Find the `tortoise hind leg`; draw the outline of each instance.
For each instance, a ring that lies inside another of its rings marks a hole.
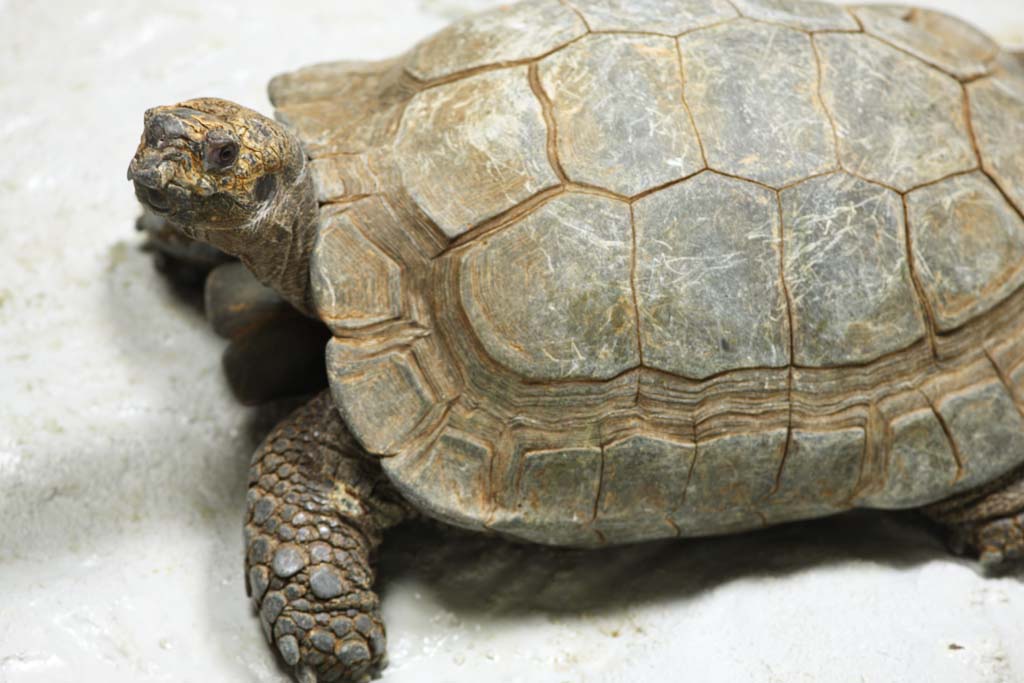
[[[1024,560],[1024,469],[1017,469],[982,489],[929,507],[924,511],[928,516],[948,528],[951,534],[951,544],[955,552],[977,552],[982,565],[989,569],[993,569]]]
[[[373,556],[384,530],[410,515],[390,486],[377,461],[362,450],[343,425],[329,392],[323,392],[280,424],[256,451],[251,469],[246,531],[247,547],[247,588],[257,607],[265,633],[287,663],[295,668],[300,683],[320,681],[356,681],[366,679],[382,666],[385,649],[385,633],[379,610],[379,599],[374,590]]]

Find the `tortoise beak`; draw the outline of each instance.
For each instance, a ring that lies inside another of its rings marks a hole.
[[[128,169],[127,179],[152,190],[163,190],[169,182],[173,173],[172,163],[159,152],[148,148],[142,148],[132,160]]]
[[[158,151],[143,148],[135,157],[130,164],[127,174],[128,180],[134,182],[136,195],[141,202],[155,211],[162,214],[170,212],[171,204],[166,190],[173,174],[172,163],[165,159]]]
[[[182,157],[182,147],[187,144],[185,128],[179,117],[180,111],[161,107],[148,110],[145,114],[143,140],[127,171],[127,179],[135,184],[136,194],[140,201],[159,213],[168,213],[171,208],[169,185],[173,179],[177,161]]]

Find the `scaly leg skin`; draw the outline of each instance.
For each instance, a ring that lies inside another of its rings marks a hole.
[[[927,515],[950,530],[950,542],[954,551],[960,553],[976,552],[982,565],[989,571],[997,571],[1024,560],[1024,469],[1018,469],[977,491],[931,506],[924,511]]]
[[[265,633],[287,663],[294,667],[300,683],[367,680],[383,667],[385,652],[385,630],[379,612],[379,599],[374,590],[374,555],[384,530],[414,515],[389,484],[377,460],[363,451],[345,427],[328,392],[323,392],[276,427],[256,452],[250,472],[246,531],[247,547],[247,588],[257,607]]]

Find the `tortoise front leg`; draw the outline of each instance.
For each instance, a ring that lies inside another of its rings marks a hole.
[[[951,544],[956,552],[976,552],[982,564],[989,569],[995,569],[1010,563],[1024,560],[1024,469],[1018,469],[982,489],[935,505],[925,510],[928,516],[947,527],[951,533]]]
[[[411,515],[389,484],[377,461],[362,450],[342,423],[329,393],[325,391],[281,423],[256,451],[251,469],[246,531],[247,547],[247,588],[256,605],[265,633],[287,663],[295,667],[299,682],[365,680],[381,667],[385,653],[385,630],[379,612],[379,599],[374,590],[374,555],[383,531]]]
[[[258,405],[282,398],[312,394],[322,390],[327,385],[323,351],[331,334],[325,324],[301,314],[273,290],[260,283],[242,263],[236,261],[217,266],[206,279],[204,294],[206,315],[216,333],[230,341],[222,360],[227,381],[239,401],[247,405]]]

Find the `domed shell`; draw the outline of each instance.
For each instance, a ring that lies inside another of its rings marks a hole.
[[[275,79],[270,90],[280,117],[297,129],[311,158],[324,208],[310,274],[320,314],[335,333],[327,353],[333,396],[351,429],[408,498],[429,514],[458,525],[546,543],[582,545],[721,533],[864,507],[899,508],[924,505],[985,483],[1024,462],[1024,67],[972,27],[940,13],[889,6],[850,9],[799,0],[533,0],[462,20],[389,63],[320,65]]]

